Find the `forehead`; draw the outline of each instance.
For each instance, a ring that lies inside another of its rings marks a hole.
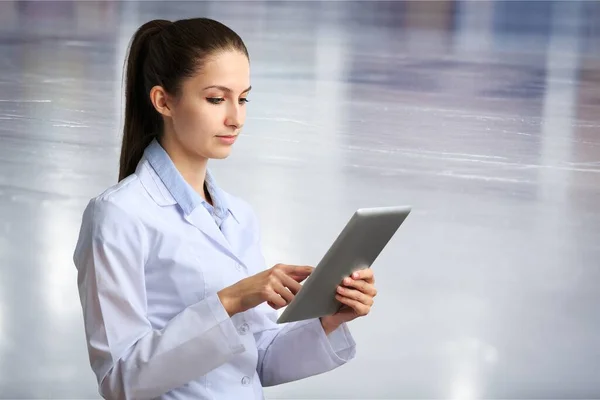
[[[216,53],[207,58],[200,69],[192,79],[193,85],[199,85],[203,87],[212,86],[224,86],[229,88],[236,93],[240,93],[247,89],[250,85],[250,73],[249,62],[246,56],[242,53],[238,51],[225,51]]]

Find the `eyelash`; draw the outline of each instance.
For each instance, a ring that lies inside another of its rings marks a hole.
[[[226,100],[223,98],[207,98],[207,100],[209,103],[217,105]],[[242,103],[248,103],[249,101],[248,99],[244,98],[240,99],[241,104]]]

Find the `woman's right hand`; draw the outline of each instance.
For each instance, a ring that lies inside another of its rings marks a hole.
[[[245,311],[258,305],[266,301],[273,309],[278,309],[283,307],[290,303],[301,288],[300,282],[306,279],[312,272],[315,268],[308,266],[299,266],[278,264],[273,267],[257,274],[244,279],[231,286],[225,288],[218,292],[218,295],[229,316]]]

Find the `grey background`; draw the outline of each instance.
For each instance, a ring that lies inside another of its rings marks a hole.
[[[121,77],[126,46],[134,30],[147,19],[207,16],[224,21],[243,36],[251,53],[253,89],[246,128],[230,159],[211,164],[221,186],[252,203],[261,220],[265,255],[270,263],[316,264],[356,207],[412,204],[415,209],[374,266],[379,294],[371,314],[350,324],[359,347],[356,360],[330,373],[266,390],[270,399],[377,398],[600,398],[600,107],[600,6],[598,2],[439,1],[411,2],[110,2],[1,2],[0,7],[0,358],[0,398],[90,399],[99,397],[87,359],[72,254],[84,206],[90,198],[116,182],[122,118]]]

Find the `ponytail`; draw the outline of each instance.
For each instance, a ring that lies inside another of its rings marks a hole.
[[[164,20],[153,20],[142,25],[133,36],[130,46],[126,64],[125,105],[125,113],[122,144],[120,158],[119,181],[132,174],[135,170],[143,154],[144,150],[156,136],[162,132],[162,118],[154,108],[149,98],[150,84],[148,77],[152,72],[146,62],[153,38],[172,22]]]
[[[169,94],[177,96],[183,79],[192,76],[198,72],[206,58],[210,55],[223,50],[236,50],[248,57],[248,52],[241,38],[232,30],[220,22],[206,18],[195,18],[175,21],[155,20],[145,23],[135,32],[130,45],[126,63],[125,82],[125,112],[122,145],[120,158],[119,181],[134,173],[146,147],[155,139],[163,135],[163,118],[151,103],[149,94],[153,87],[159,85]]]

